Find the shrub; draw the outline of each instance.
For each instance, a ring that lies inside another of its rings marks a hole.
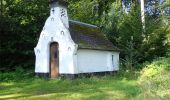
[[[166,99],[170,99],[170,87],[169,89],[170,83],[170,58],[160,58],[162,59],[158,59],[149,64],[147,63],[145,67],[141,72],[141,76],[139,78],[139,84],[145,93],[142,94],[145,96],[151,96],[155,98]]]
[[[18,81],[30,79],[35,77],[33,77],[34,75],[34,71],[30,70],[25,71],[22,67],[17,67],[17,69],[16,70],[12,72],[8,72],[0,73],[0,81]]]

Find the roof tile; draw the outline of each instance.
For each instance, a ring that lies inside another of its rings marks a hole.
[[[74,21],[69,21],[70,25],[70,30],[69,28],[71,36],[74,42],[77,43],[79,48],[88,49],[104,50],[119,51],[119,49],[112,44],[100,30],[97,26],[92,25],[80,22]]]

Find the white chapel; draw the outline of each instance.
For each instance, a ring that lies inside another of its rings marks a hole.
[[[69,20],[68,18],[67,11],[67,7],[68,3],[66,1],[62,0],[51,0],[49,1],[50,5],[50,15],[47,19],[40,35],[38,43],[34,49],[36,57],[35,66],[35,73],[40,76],[43,76],[51,78],[57,78],[61,75],[68,75],[72,77],[73,76],[84,73],[96,73],[111,72],[118,71],[119,69],[119,49],[112,44],[105,36],[100,30],[97,26],[77,21]]]

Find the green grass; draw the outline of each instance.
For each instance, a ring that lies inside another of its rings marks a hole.
[[[124,100],[131,99],[135,97],[140,93],[140,89],[137,85],[137,81],[135,80],[128,80],[124,79],[116,78],[112,76],[104,76],[102,77],[98,77],[86,78],[71,80],[48,80],[36,78],[23,80],[16,82],[18,81],[1,82],[0,85],[0,99],[18,99],[25,100],[29,99],[34,100],[44,100],[48,99],[49,100],[53,99],[62,100]]]
[[[123,71],[118,74],[114,76],[94,76],[90,78],[84,78],[84,77],[73,80],[62,79],[58,80],[43,79],[34,77],[32,73],[25,72],[21,69],[16,70],[16,72],[4,73],[0,73],[0,99],[5,99],[34,100],[170,100],[170,58],[161,58],[163,59],[158,59],[153,61],[152,63],[147,63],[143,65],[146,67],[141,70],[140,76],[139,73],[135,71],[127,71],[123,72]]]

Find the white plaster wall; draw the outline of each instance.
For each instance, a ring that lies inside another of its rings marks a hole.
[[[35,66],[35,72],[38,73],[49,73],[50,62],[49,61],[49,53],[50,43],[54,42],[58,42],[59,44],[59,73],[62,74],[66,73],[71,74],[75,73],[74,71],[74,67],[73,54],[76,50],[76,45],[71,38],[68,28],[68,19],[67,15],[65,16],[64,17],[66,18],[61,18],[60,11],[61,9],[65,9],[65,11],[68,11],[64,8],[60,7],[54,7],[53,10],[56,12],[51,12],[51,13],[47,20],[46,21],[42,31],[37,45],[34,49],[36,57]],[[67,14],[67,12],[65,13]],[[51,10],[52,11],[52,8]]]
[[[94,50],[83,49],[79,49],[77,53],[77,71],[75,72],[82,73],[98,72],[109,71],[115,71],[119,69],[119,52],[106,51]],[[112,56],[113,54],[114,59],[112,63]]]
[[[111,69],[115,71],[119,70],[119,52],[115,52],[111,51],[113,52],[110,51],[109,54],[110,63]],[[112,57],[113,55],[113,59]]]

